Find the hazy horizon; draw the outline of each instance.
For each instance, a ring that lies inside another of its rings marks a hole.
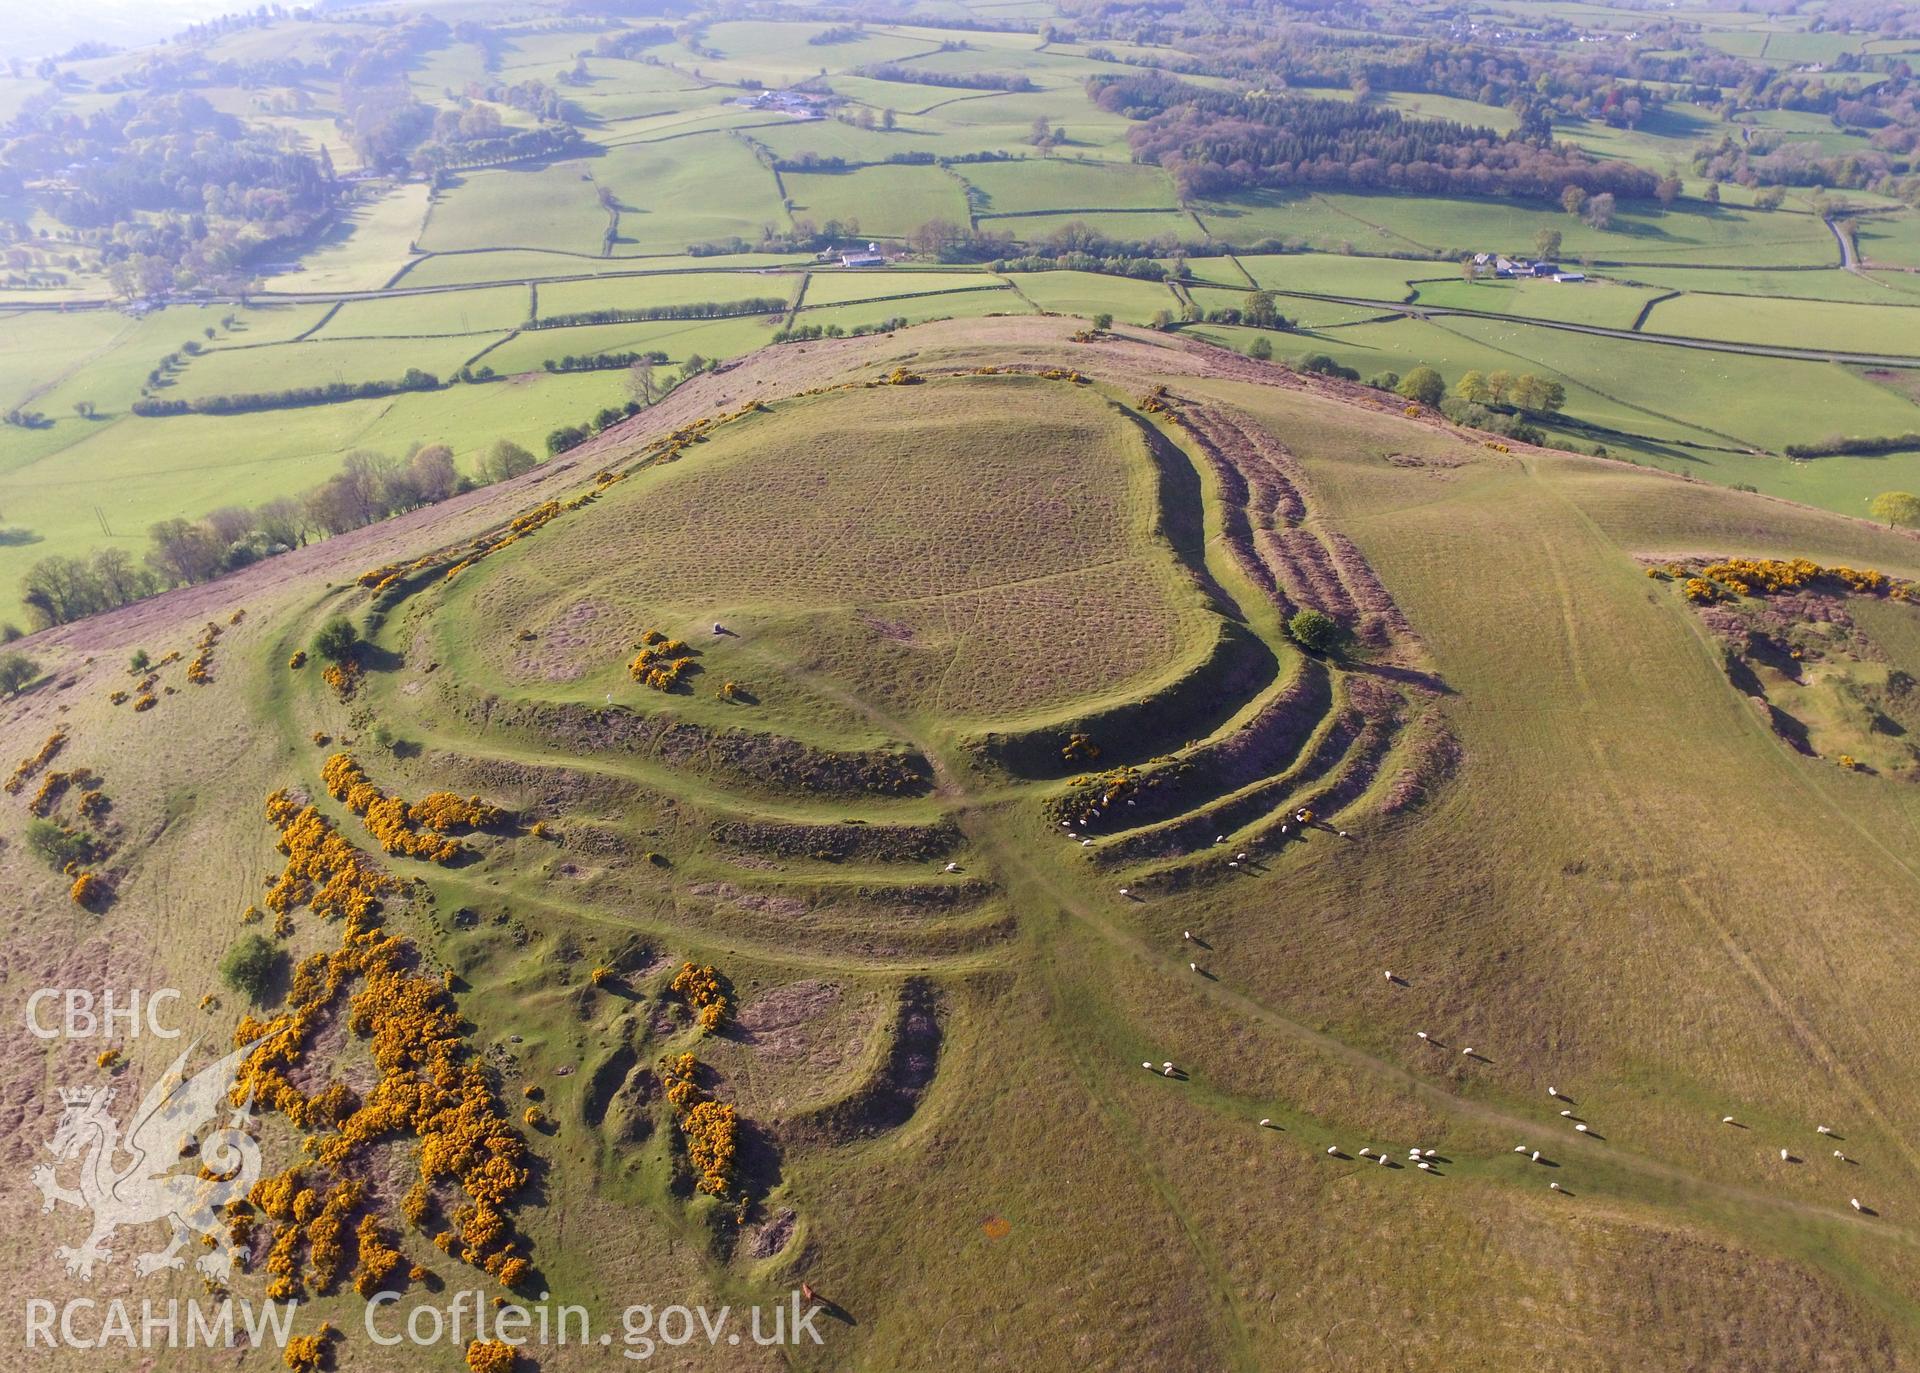
[[[228,13],[236,13],[253,7],[230,0],[78,0],[75,4],[58,8],[21,7],[0,30],[0,58],[36,59],[66,51],[83,42],[98,41],[121,47],[136,47],[161,41],[190,24]]]

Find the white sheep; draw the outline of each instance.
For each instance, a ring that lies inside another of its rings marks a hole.
[[[1862,1211],[1865,1209],[1858,1198],[1850,1198],[1850,1204],[1853,1210]]]
[[[1589,1131],[1589,1127],[1586,1123],[1582,1122],[1574,1125],[1576,1132],[1586,1133]]]
[[[1151,1062],[1147,1062],[1143,1061],[1142,1068],[1147,1070],[1152,1071],[1154,1066]]]
[[[1338,831],[1338,837],[1345,838],[1349,837],[1347,832],[1343,830]]]
[[[1722,1117],[1722,1124],[1733,1125],[1737,1123],[1734,1116],[1729,1115]]]
[[[1469,1045],[1461,1051],[1463,1056],[1473,1056],[1475,1053],[1475,1049]]]
[[[1394,980],[1394,973],[1390,970],[1385,970],[1383,976],[1390,982]]]
[[[1551,1097],[1556,1098],[1560,1095],[1555,1087],[1549,1086],[1547,1089],[1547,1094]]]
[[[1830,1127],[1824,1125],[1816,1126],[1818,1135],[1830,1135],[1834,1133]]]
[[[1270,1118],[1262,1118],[1259,1122],[1260,1127],[1264,1128],[1272,1126]]]
[[[1556,1191],[1556,1192],[1561,1190],[1560,1184],[1556,1182],[1550,1182],[1549,1186],[1550,1190]]]
[[[1334,1145],[1329,1145],[1326,1150],[1327,1155],[1337,1155],[1339,1152],[1338,1147]]]
[[[1192,935],[1191,930],[1183,930],[1183,940],[1190,942],[1193,941],[1194,936]]]
[[[1238,861],[1228,861],[1227,867],[1237,869],[1239,865]]]
[[[1165,1071],[1171,1072],[1174,1067],[1173,1061],[1164,1061],[1162,1066]]]
[[[1371,1148],[1363,1146],[1358,1151],[1359,1157],[1367,1157],[1371,1156]]]
[[[1425,1041],[1429,1040],[1429,1036],[1427,1032],[1423,1031],[1417,1031],[1416,1035],[1420,1040]]]
[[[1563,1117],[1571,1117],[1573,1112],[1569,1109],[1562,1109],[1559,1114]]]
[[[1191,971],[1198,973],[1199,970],[1196,962],[1190,962],[1189,966]]]
[[[1130,887],[1124,887],[1119,888],[1119,893],[1122,897],[1126,897],[1130,895]]]
[[[1789,1161],[1791,1157],[1790,1152],[1786,1147],[1779,1150],[1780,1159],[1783,1161]]]
[[[943,870],[947,873],[955,873],[959,871],[959,865],[955,862],[948,862]]]
[[[1524,1153],[1528,1152],[1527,1146],[1523,1144],[1515,1146],[1513,1152],[1520,1153]]]
[[[1237,859],[1240,861],[1245,861],[1249,859],[1249,854],[1245,852],[1241,852],[1237,854]]]
[[[1437,1151],[1430,1148],[1423,1151],[1423,1156],[1430,1158],[1436,1156]]]
[[[1530,1161],[1537,1163],[1540,1161],[1540,1155],[1539,1151],[1535,1150],[1531,1152]]]
[[[1392,1166],[1389,1158],[1384,1152],[1377,1156],[1377,1164],[1384,1166]]]
[[[1417,1167],[1422,1170],[1431,1170],[1432,1165],[1429,1162],[1422,1160],[1417,1163]]]

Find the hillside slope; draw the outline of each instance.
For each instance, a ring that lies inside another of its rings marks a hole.
[[[617,1341],[627,1304],[773,1304],[804,1280],[831,1306],[818,1349],[680,1348],[680,1367],[1908,1368],[1919,1364],[1920,1065],[1916,1065],[1920,792],[1900,719],[1920,660],[1920,542],[1830,514],[1607,461],[1487,442],[1363,391],[1142,332],[1077,343],[1058,319],[988,319],[767,350],[722,370],[526,477],[22,644],[50,672],[0,715],[0,756],[32,760],[0,807],[8,1004],[42,987],[177,988],[199,1064],[264,1025],[286,1057],[257,1062],[265,1175],[291,1167],[348,1222],[336,1273],[308,1218],[264,1195],[232,1291],[256,1299],[291,1268],[303,1333],[330,1319],[344,1369],[454,1368],[460,1351],[376,1347],[361,1331],[359,1217],[406,1256],[401,1311],[469,1287],[584,1304]],[[0,1055],[14,1183],[0,1191],[0,1274],[46,1298],[199,1294],[196,1272],[136,1278],[129,1258],[162,1234],[124,1235],[89,1284],[53,1257],[85,1227],[29,1181],[70,1084],[113,1082],[124,1105],[166,1071],[175,1041],[38,1040],[17,1034]],[[1875,570],[1893,580],[1863,590],[1824,570],[1792,593],[1688,599],[1688,579],[1736,556]],[[254,1009],[215,966],[254,931],[287,955]],[[30,851],[35,810],[92,849],[62,874]],[[1284,624],[1311,607],[1345,631],[1333,652],[1303,651]],[[329,683],[315,633],[339,615],[362,637]],[[527,1350],[542,1369],[605,1366],[604,1349]],[[1802,748],[1781,717],[1817,698]],[[152,1353],[155,1369],[203,1367],[180,1349]],[[1775,663],[1752,626],[1805,655]]]

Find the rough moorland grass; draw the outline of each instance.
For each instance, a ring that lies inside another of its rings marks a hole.
[[[1920,1176],[1908,1140],[1920,1070],[1901,1044],[1920,935],[1899,919],[1916,874],[1898,839],[1920,818],[1914,789],[1786,751],[1732,689],[1694,611],[1640,573],[1635,554],[1712,545],[1916,570],[1910,540],[1779,503],[1582,459],[1490,452],[1472,437],[1300,391],[1177,377],[1176,387],[1248,410],[1299,463],[1318,529],[1353,538],[1417,630],[1463,758],[1427,806],[1389,820],[1366,805],[1226,882],[1123,900],[1039,814],[1042,789],[981,790],[955,765],[953,795],[900,807],[965,806],[959,864],[1005,927],[969,940],[930,902],[940,863],[834,863],[719,845],[716,822],[783,813],[752,794],[718,795],[693,757],[640,769],[606,748],[541,747],[446,706],[482,654],[536,656],[581,622],[568,544],[599,543],[605,618],[652,614],[618,573],[656,576],[648,537],[607,538],[606,523],[684,485],[703,535],[665,575],[753,584],[748,542],[786,568],[818,513],[843,524],[841,599],[904,560],[932,570],[965,533],[926,493],[957,481],[969,519],[1081,487],[1080,464],[1032,482],[1030,446],[972,442],[979,405],[913,435],[913,411],[945,409],[944,385],[829,394],[816,403],[887,402],[885,460],[933,476],[844,510],[788,485],[709,508],[703,465],[763,470],[750,426],[622,487],[387,618],[380,662],[351,708],[285,659],[326,615],[358,598],[336,562],[276,588],[268,569],[56,650],[64,692],[35,694],[0,720],[0,757],[29,754],[58,719],[74,727],[73,761],[105,768],[124,830],[122,900],[102,916],[76,914],[58,878],[21,861],[22,807],[3,807],[10,957],[38,983],[88,946],[111,975],[142,973],[197,999],[276,856],[256,803],[279,785],[319,792],[313,732],[364,734],[369,716],[422,749],[368,763],[395,790],[482,792],[550,823],[549,837],[479,836],[476,862],[451,870],[394,860],[451,918],[436,925],[395,901],[386,924],[418,940],[424,967],[450,969],[476,1044],[499,1044],[502,1093],[536,1084],[560,1131],[531,1137],[543,1183],[522,1221],[554,1291],[665,1289],[690,1302],[773,1301],[788,1270],[715,1245],[707,1205],[675,1192],[673,1126],[642,1103],[607,1103],[591,1084],[687,1047],[781,1150],[769,1214],[796,1211],[811,1284],[853,1313],[795,1366],[992,1367],[1011,1346],[1095,1367],[1262,1368],[1274,1349],[1311,1348],[1317,1368],[1374,1369],[1385,1338],[1423,1369],[1620,1363],[1621,1331],[1656,1331],[1660,1366],[1722,1367],[1759,1348],[1778,1366],[1897,1367],[1920,1343],[1906,1296],[1920,1268],[1893,1211]],[[850,671],[912,644],[799,639],[749,622],[709,660],[799,702],[812,692],[825,725],[942,746],[946,711],[904,721]],[[909,977],[938,999],[940,1041],[912,1111],[822,1139],[788,1131],[810,1109],[874,1081]],[[106,704],[131,649],[185,646],[210,612],[245,606],[206,686],[138,716]],[[683,958],[723,969],[750,1028],[712,1041],[684,1029],[662,984]],[[924,343],[960,365],[1067,348],[1064,327],[1026,323],[983,339],[937,330]],[[406,557],[578,485],[565,478],[508,493],[380,551]],[[487,581],[522,581],[554,620],[480,622]],[[337,943],[337,928],[301,913],[288,946],[296,960]],[[809,819],[885,819],[887,802],[808,802]],[[1358,1148],[1437,1150],[1431,1173],[1359,1159]],[[799,440],[785,464],[834,484],[833,451]],[[39,1230],[0,1258],[23,1282],[46,1261]],[[343,1293],[309,1313],[355,1335],[364,1303]],[[1566,1091],[1605,1142],[1577,1137],[1543,1090]],[[1840,1126],[1857,1169],[1827,1162],[1814,1122]],[[132,1043],[136,1072],[162,1071],[176,1048]],[[853,369],[868,375],[912,344],[870,344]],[[720,708],[699,696],[638,702],[677,713]],[[593,989],[585,969],[618,964],[617,989]],[[984,459],[992,482],[973,505],[967,470]],[[274,1131],[270,1158],[297,1157],[297,1141]],[[1146,1059],[1177,1061],[1182,1078],[1141,1072]],[[1510,1152],[1529,1141],[1554,1169]],[[223,1035],[237,1009],[205,1013]]]
[[[811,663],[898,709],[976,719],[1007,718],[1122,689],[1123,683],[1185,657],[1203,630],[1196,600],[1181,589],[1169,553],[1148,535],[1155,522],[1154,472],[1136,432],[1097,395],[1067,383],[1013,378],[969,378],[844,392],[789,402],[726,428],[678,464],[610,491],[570,539],[538,539],[477,582],[470,607],[481,643],[515,644],[505,626],[540,617],[534,606],[552,595],[618,606],[581,631],[604,651],[583,664],[579,692],[623,679],[627,645],[655,620],[738,622],[750,644],[736,647],[702,633],[707,697],[722,675],[754,676],[751,648]],[[738,529],[758,546],[753,558],[713,556],[714,528]],[[643,545],[646,559],[609,566],[608,548]]]

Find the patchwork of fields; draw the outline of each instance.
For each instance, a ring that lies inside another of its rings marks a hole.
[[[264,270],[245,302],[167,306],[134,321],[106,308],[54,312],[49,305],[113,304],[106,280],[84,255],[63,285],[0,290],[1,404],[41,418],[0,432],[0,611],[24,568],[51,553],[78,552],[102,529],[133,545],[156,519],[208,513],[188,484],[98,482],[98,453],[141,454],[172,472],[273,435],[258,492],[308,488],[355,448],[389,442],[395,415],[418,423],[400,445],[448,443],[463,471],[509,431],[540,453],[548,435],[640,394],[621,369],[630,354],[664,355],[662,385],[688,363],[738,358],[787,334],[861,331],[900,321],[1054,312],[1176,330],[1244,351],[1260,336],[1280,362],[1325,355],[1369,378],[1431,364],[1451,383],[1467,371],[1536,370],[1561,382],[1568,405],[1543,423],[1554,440],[1853,511],[1867,489],[1900,484],[1920,453],[1795,465],[1778,456],[1789,442],[1920,430],[1913,389],[1893,373],[1553,332],[1530,322],[1771,348],[1920,359],[1920,213],[1874,201],[1854,220],[1862,269],[1844,270],[1833,232],[1804,192],[1767,211],[1732,182],[1718,204],[1691,180],[1673,204],[1624,203],[1604,226],[1541,203],[1321,190],[1258,191],[1183,200],[1166,170],[1130,160],[1127,118],[1092,104],[1083,84],[1160,50],[1047,41],[1035,33],[751,19],[709,24],[694,53],[674,37],[607,56],[579,36],[511,25],[487,46],[462,38],[421,54],[408,76],[417,99],[456,108],[465,86],[529,78],[575,62],[566,90],[581,136],[565,155],[447,171],[437,181],[368,179],[355,206]],[[930,223],[1000,241],[998,259],[1055,254],[1099,240],[1145,246],[1170,283],[1085,269],[997,270],[997,260],[942,261],[921,232]],[[1711,111],[1674,102],[1631,131],[1592,120],[1559,132],[1600,154],[1658,167],[1720,129]],[[132,407],[309,388],[387,386],[415,369],[440,388],[249,415],[141,417]],[[1546,238],[1587,283],[1462,278],[1463,254],[1531,255]],[[1450,97],[1397,93],[1386,99],[1397,112],[1507,129],[1510,112]],[[357,165],[323,101],[310,96],[286,126],[323,142],[342,169]],[[792,239],[827,224],[845,249],[877,243],[892,265],[852,270]],[[303,51],[304,27],[292,20],[222,40],[236,52]],[[1756,123],[1842,152],[1849,144],[1815,117],[1769,112]],[[1251,330],[1232,318],[1255,288],[1272,291],[1293,332]],[[1768,50],[1817,36],[1729,22],[1728,39]],[[806,109],[754,96],[804,81],[816,102]],[[237,86],[209,97],[243,113],[264,103]],[[532,129],[528,112],[495,102],[504,125]],[[114,77],[114,58],[80,67],[93,82]],[[604,368],[565,380],[548,374],[561,364]],[[1449,313],[1390,322],[1395,306]],[[492,433],[475,417],[511,413],[512,423]],[[89,490],[85,520],[71,515],[73,490]],[[488,393],[513,376],[513,405]]]

